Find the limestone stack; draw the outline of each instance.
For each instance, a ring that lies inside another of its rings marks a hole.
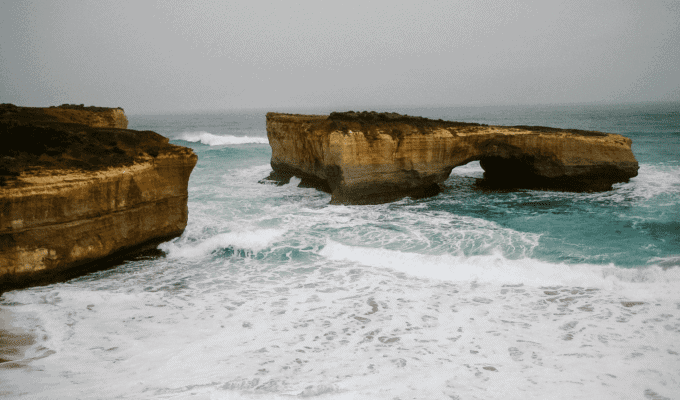
[[[525,126],[493,126],[437,120],[386,113],[365,112],[361,113],[347,112],[322,115],[267,114],[267,132],[272,151],[271,165],[276,176],[296,176],[332,194],[332,203],[352,203],[357,204],[390,201],[405,195],[416,195],[436,191],[440,183],[447,179],[454,167],[479,159],[485,171],[485,183],[495,186],[549,188],[572,190],[606,190],[617,182],[623,182],[637,175],[638,164],[631,150],[631,139],[615,134],[580,130]]]
[[[156,242],[180,235],[186,227],[188,215],[187,202],[189,177],[198,159],[191,149],[170,144],[168,139],[153,132],[126,130],[127,120],[122,109],[69,106],[49,108],[24,108],[6,104],[0,106],[0,136],[3,146],[0,150],[0,287],[24,284],[38,278],[90,262],[151,242]]]

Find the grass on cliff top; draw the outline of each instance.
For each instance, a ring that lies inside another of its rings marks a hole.
[[[23,172],[42,169],[74,169],[91,171],[133,164],[137,158],[149,156],[155,157],[162,153],[175,151],[178,147],[170,144],[168,139],[154,132],[111,128],[93,128],[85,125],[56,122],[54,118],[43,113],[41,109],[22,108],[3,104],[0,108],[0,179],[0,185],[4,185],[13,180]]]
[[[350,111],[346,112],[331,112],[327,120],[335,121],[358,122],[364,125],[371,125],[389,123],[403,123],[418,127],[453,127],[460,128],[471,127],[488,126],[483,124],[448,121],[439,119],[435,120],[423,117],[412,116],[389,112],[384,112],[380,113],[373,111],[367,111],[359,112]]]
[[[349,111],[347,112],[331,112],[324,121],[326,130],[347,132],[351,130],[362,130],[370,134],[378,127],[390,126],[395,127],[400,124],[405,124],[414,127],[424,134],[429,132],[428,128],[443,128],[467,131],[489,126],[484,124],[449,121],[439,119],[435,120],[423,117],[405,115],[389,112],[362,111],[362,112]],[[574,129],[564,129],[551,127],[518,125],[505,127],[525,130],[538,133],[557,134],[566,133],[585,136],[603,137],[609,134],[600,132]],[[387,132],[393,136],[400,136],[397,128],[397,134],[392,134],[389,129]],[[292,116],[307,117],[303,115],[289,114]],[[321,123],[319,118],[315,123]]]
[[[419,128],[428,128],[437,127],[465,129],[465,128],[486,127],[486,124],[470,123],[452,121],[438,120],[387,112],[380,113],[373,111],[369,112],[365,111],[361,112],[347,111],[349,112],[333,112],[328,116],[328,120],[340,122],[357,122],[365,126],[389,123],[404,123]],[[608,136],[607,133],[574,129],[564,129],[540,126],[533,126],[520,125],[516,126],[508,126],[508,128],[513,128],[531,131],[541,133],[567,133],[585,136]]]
[[[51,106],[48,108],[60,108],[67,109],[80,110],[98,112],[102,112],[111,110],[112,108],[105,107],[89,106],[85,107],[83,103],[78,105],[74,104],[63,104],[59,106]],[[112,109],[119,109],[124,111],[122,107],[119,107],[115,108]]]

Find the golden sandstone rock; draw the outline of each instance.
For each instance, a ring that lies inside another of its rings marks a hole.
[[[69,105],[63,105],[58,107],[51,107],[42,109],[44,113],[54,117],[60,122],[67,123],[76,123],[90,126],[91,127],[109,127],[127,129],[128,121],[123,109],[118,108],[89,107]]]
[[[391,201],[407,195],[425,195],[438,192],[440,183],[448,178],[453,168],[478,159],[486,174],[482,183],[494,187],[516,187],[576,190],[607,190],[616,182],[623,182],[637,175],[638,164],[631,150],[631,140],[619,135],[600,132],[525,126],[493,126],[437,120],[388,113],[362,112],[332,113],[328,116],[267,113],[267,132],[272,151],[272,179],[285,179],[290,176],[299,176],[306,183],[332,193],[331,203],[361,204]]]
[[[156,243],[181,234],[186,226],[188,214],[187,203],[189,177],[198,159],[191,149],[169,144],[168,139],[153,132],[126,130],[127,120],[122,109],[85,108],[81,107],[27,108],[0,104],[0,139],[5,146],[0,149],[0,288],[26,284],[43,277],[149,243]]]

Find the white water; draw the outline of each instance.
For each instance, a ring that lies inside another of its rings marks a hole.
[[[604,193],[570,193],[527,191],[488,193],[471,187],[484,173],[477,162],[455,168],[441,196],[420,201],[405,200],[379,206],[329,206],[329,194],[298,186],[299,178],[283,186],[257,183],[271,171],[263,117],[213,116],[150,117],[143,129],[167,128],[166,136],[194,143],[200,158],[189,187],[189,224],[183,236],[162,245],[167,257],[140,260],[63,283],[4,293],[0,318],[32,336],[23,359],[0,364],[0,397],[27,399],[116,398],[147,399],[288,399],[301,396],[323,399],[680,399],[680,251],[674,250],[680,189],[680,171],[671,148],[677,141],[676,130],[655,134],[646,118],[625,120],[643,157],[639,176]],[[558,120],[566,126],[612,131],[558,112],[536,121],[509,114],[516,123],[546,124]],[[620,122],[615,114],[601,120]]]
[[[186,132],[179,135],[176,139],[192,142],[199,142],[203,144],[211,146],[231,145],[251,143],[268,144],[268,139],[264,137],[232,136],[234,135],[217,135],[204,131],[199,132]]]
[[[3,386],[8,389],[30,376],[37,382],[30,387],[31,398],[117,397],[184,398],[195,392],[202,398],[272,398],[268,393],[305,396],[323,392],[329,398],[443,398],[447,396],[484,399],[541,398],[558,389],[561,398],[642,398],[646,390],[672,398],[678,387],[678,299],[670,300],[644,280],[614,278],[609,286],[604,277],[590,276],[598,287],[504,283],[504,279],[492,275],[434,277],[402,257],[392,266],[383,253],[378,267],[364,267],[376,258],[357,251],[348,257],[362,257],[358,262],[320,261],[313,266],[303,265],[269,271],[246,259],[242,267],[200,259],[205,271],[184,288],[163,287],[150,276],[163,274],[165,282],[182,281],[186,271],[173,274],[171,265],[146,267],[117,278],[115,287],[104,278],[95,286],[75,283],[44,292],[13,292],[9,297],[20,324],[42,339],[29,354],[35,358],[29,370],[5,370]],[[494,271],[523,269],[498,257]],[[559,276],[540,276],[543,282],[566,280]],[[321,254],[337,252],[340,245],[330,245]],[[157,287],[141,289],[146,281]]]
[[[193,198],[204,196],[204,200],[190,202],[191,221],[183,238],[162,245],[169,255],[165,259],[137,262],[114,271],[105,271],[64,284],[7,293],[3,296],[17,324],[37,338],[25,357],[32,359],[26,367],[1,369],[2,389],[13,396],[35,399],[72,398],[148,398],[257,399],[316,397],[327,399],[437,399],[652,398],[674,398],[680,390],[680,304],[678,268],[664,269],[654,265],[640,269],[624,269],[611,265],[549,263],[531,257],[541,235],[516,231],[483,219],[423,210],[421,204],[402,201],[400,206],[327,206],[329,195],[297,186],[299,179],[280,187],[255,183],[269,171],[266,165],[220,173],[222,185],[200,185],[191,190]]]

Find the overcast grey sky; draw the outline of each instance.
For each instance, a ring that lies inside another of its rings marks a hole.
[[[243,1],[10,1],[0,0],[0,101],[29,106],[45,106],[66,103],[125,107],[127,114],[262,107],[276,109],[288,107],[373,106],[492,105],[597,102],[680,101],[680,1],[480,1],[285,1],[275,2]]]

